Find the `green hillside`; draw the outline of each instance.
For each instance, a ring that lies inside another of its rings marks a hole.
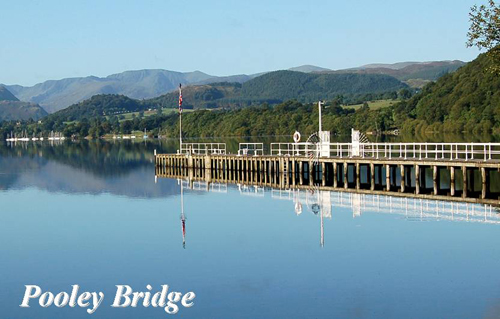
[[[15,101],[0,101],[0,121],[21,120],[28,120],[30,119],[37,120],[47,115],[47,112],[37,104],[27,102]]]
[[[242,86],[241,97],[249,99],[273,99],[284,101],[292,99],[296,99],[303,102],[311,102],[326,99],[332,99],[339,95],[344,95],[351,96],[369,93],[382,93],[390,91],[396,91],[407,86],[391,76],[376,74],[316,74],[288,71],[276,71],[261,76],[246,82]]]
[[[489,57],[485,54],[481,54],[478,58],[453,73],[445,75],[436,82],[428,85],[420,93],[409,100],[401,103],[394,108],[396,119],[395,125],[403,127],[407,130],[423,129],[455,132],[464,131],[489,131],[494,128],[500,131],[500,77],[494,74],[488,70],[492,63]]]
[[[291,71],[277,71],[262,75],[243,84],[223,82],[204,85],[190,86],[183,88],[183,108],[188,109],[239,108],[265,103],[273,105],[294,99],[304,103],[317,101],[321,99],[332,100],[341,95],[344,103],[359,103],[359,98],[367,95],[374,96],[380,99],[385,98],[379,94],[390,93],[392,97],[395,92],[408,86],[391,76],[372,74],[309,74]],[[153,99],[138,100],[115,94],[96,95],[91,98],[54,113],[49,116],[48,120],[66,122],[87,118],[92,118],[102,116],[110,116],[161,108],[178,108],[178,91],[173,92]]]
[[[187,106],[197,109],[202,108],[236,108],[265,103],[272,104],[278,104],[293,99],[304,103],[308,103],[320,100],[330,100],[342,95],[345,103],[356,102],[362,96],[369,94],[376,95],[391,92],[395,92],[408,86],[392,76],[377,74],[341,74],[319,73],[307,73],[291,71],[275,71],[257,77],[242,84],[238,83],[217,83],[200,86],[190,86],[183,89],[183,96]],[[172,92],[150,101],[168,108],[177,107],[178,92]]]
[[[187,109],[196,108],[196,109],[205,108],[216,108],[221,107],[225,108],[234,106],[237,101],[233,100],[235,96],[239,96],[241,90],[242,84],[236,83],[221,82],[203,85],[188,86],[182,89],[183,97],[183,107]],[[174,90],[174,92],[146,101],[152,105],[158,105],[165,108],[177,108],[178,104],[178,92]]]
[[[138,100],[132,99],[122,95],[110,94],[106,95],[102,94],[100,95],[96,95],[89,99],[73,105],[50,115],[48,118],[55,121],[59,120],[64,121],[69,121],[78,120],[84,118],[89,118],[127,113],[140,111],[146,108],[142,102]]]
[[[37,120],[47,115],[47,112],[37,104],[19,101],[12,93],[3,86],[0,86],[0,121],[19,120],[26,120],[30,119]]]
[[[421,88],[429,82],[438,80],[442,76],[455,71],[467,63],[457,60],[455,61],[445,61],[423,62],[412,62],[392,64],[382,64],[368,65],[360,68],[334,71],[330,71],[329,73],[347,73],[370,74],[382,74],[392,76],[400,80],[414,88]]]

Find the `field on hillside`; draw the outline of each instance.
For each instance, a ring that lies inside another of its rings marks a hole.
[[[374,101],[371,101],[367,102],[370,109],[374,110],[391,106],[399,102],[398,100],[378,100]],[[353,105],[346,105],[342,107],[347,108],[348,108],[357,110],[363,106],[363,104],[357,104]]]
[[[139,116],[139,112],[131,112],[129,113],[128,113],[118,114],[120,121],[130,120],[134,118],[134,116],[137,117]],[[172,113],[176,113],[178,112],[178,108],[163,108],[162,110],[162,114],[164,115],[168,115]],[[144,111],[144,117],[152,116],[157,114],[157,110],[153,110],[149,111]],[[185,113],[194,111],[191,109],[183,109],[184,114]],[[109,120],[109,115],[105,117]]]

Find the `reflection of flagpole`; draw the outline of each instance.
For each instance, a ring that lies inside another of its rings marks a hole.
[[[321,209],[320,213],[321,227],[320,233],[321,231],[320,240],[320,246],[323,247],[324,247],[324,227],[323,216],[323,212]]]
[[[320,246],[323,247],[324,247],[324,229],[323,210],[322,192],[318,191],[318,203],[320,207]]]
[[[183,239],[183,248],[185,248],[185,223],[186,219],[184,214],[184,210],[183,191],[183,180],[181,180],[181,223]]]

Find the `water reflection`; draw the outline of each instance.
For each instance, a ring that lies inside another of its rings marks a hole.
[[[60,291],[75,283],[113,297],[116,284],[123,283],[138,286],[168,284],[182,291],[196,291],[197,305],[177,315],[181,318],[294,318],[408,317],[477,318],[495,310],[500,281],[494,270],[499,268],[498,211],[492,206],[326,190],[315,187],[296,189],[274,189],[267,186],[159,178],[155,185],[150,157],[157,144],[130,145],[123,141],[114,145],[87,143],[83,145],[37,146],[37,150],[19,148],[7,149],[0,147],[0,185],[8,191],[1,191],[0,238],[2,254],[0,273],[5,275],[0,290],[0,308],[6,318],[88,318],[88,314],[80,309],[41,308],[38,304],[26,310],[18,307],[26,283],[34,283],[53,291]],[[98,318],[165,318],[165,313],[139,307],[121,313],[107,305],[91,316]],[[94,161],[95,167],[82,161]]]
[[[181,218],[180,216],[181,221],[181,225],[183,242],[183,247],[185,250],[186,246],[186,219],[184,211],[184,203],[183,188],[183,184],[185,184],[181,182],[180,185],[180,189],[181,189],[180,193],[181,203]]]
[[[213,192],[229,194],[228,189],[236,190],[242,196],[250,196],[256,199],[269,197],[275,200],[281,200],[290,201],[290,212],[299,217],[305,213],[309,213],[319,219],[319,241],[320,247],[325,247],[325,221],[331,221],[336,208],[345,208],[352,213],[352,219],[362,218],[362,216],[372,214],[395,215],[408,222],[437,222],[441,221],[479,223],[500,225],[500,208],[489,204],[480,204],[464,202],[456,202],[418,198],[398,197],[387,195],[322,190],[314,187],[307,189],[276,189],[253,185],[238,184],[232,185],[225,183],[212,183],[187,179],[175,179],[180,190],[181,210],[181,216],[183,247],[185,248],[185,236],[184,189],[197,192]],[[167,177],[160,180],[172,180]]]

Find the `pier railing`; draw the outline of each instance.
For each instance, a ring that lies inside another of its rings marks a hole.
[[[356,157],[378,159],[395,159],[444,160],[482,160],[486,161],[493,160],[500,160],[500,143],[360,143],[358,148],[351,143],[331,143],[327,144],[299,143],[271,143],[270,155],[275,156],[289,156],[349,158]]]
[[[429,160],[433,159],[438,160],[486,160],[500,160],[500,143],[368,143],[366,144],[360,144],[360,150],[359,157],[365,158],[404,159],[410,159]]]
[[[254,156],[260,155],[264,155],[264,147],[263,143],[239,143],[238,155],[256,155]]]
[[[183,143],[181,146],[181,153],[184,154],[208,155],[212,155],[215,154],[219,155],[226,154],[226,143]]]
[[[305,143],[271,143],[270,148],[270,156],[295,156],[314,157],[318,157],[322,155],[323,147],[319,144],[308,143],[304,142]],[[349,156],[348,149],[344,150],[344,154],[339,155]],[[329,152],[334,144],[329,144]],[[344,145],[350,145],[348,142]]]

